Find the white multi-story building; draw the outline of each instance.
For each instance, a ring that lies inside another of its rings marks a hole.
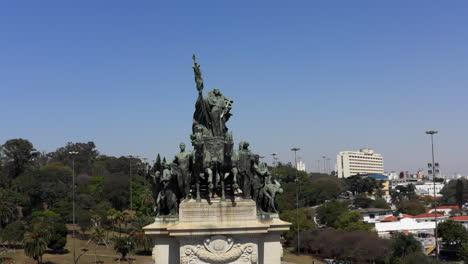
[[[337,173],[339,178],[346,178],[354,175],[361,174],[383,174],[384,172],[383,159],[381,154],[374,153],[374,151],[370,149],[362,149],[358,151],[344,151],[340,152],[337,156],[337,165],[336,163]]]
[[[435,195],[436,197],[440,197],[443,195],[439,192],[443,189],[444,185],[443,183],[437,182],[435,184],[432,182],[423,182],[415,184],[416,191],[415,189],[416,194],[424,196],[434,196],[434,185],[435,187]]]
[[[306,171],[306,167],[305,163],[301,160],[299,160],[296,165],[297,165],[297,170],[300,171],[304,171],[304,172]]]

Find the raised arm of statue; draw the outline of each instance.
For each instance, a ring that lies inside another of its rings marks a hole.
[[[194,64],[192,67],[194,70],[196,86],[199,93],[200,94],[202,93],[204,86],[201,69],[200,70],[200,66],[197,62],[196,57],[194,54],[192,58],[194,62]]]

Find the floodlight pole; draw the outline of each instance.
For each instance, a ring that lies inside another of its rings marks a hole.
[[[296,191],[296,215],[297,235],[297,249],[298,255],[300,252],[300,236],[299,217],[299,198],[300,186],[298,177],[297,164],[297,158],[296,153],[301,149],[296,147],[295,147],[290,149],[292,150],[290,151],[294,151],[295,171]]]
[[[436,259],[438,259],[438,237],[437,230],[438,232],[437,224],[437,220],[436,201],[437,203],[436,196],[436,190],[435,185],[436,181],[435,180],[436,176],[435,167],[434,150],[433,135],[438,133],[439,132],[434,130],[430,130],[425,132],[427,133],[425,134],[429,134],[431,138],[432,161],[432,169],[433,181],[433,185],[434,191],[433,189],[434,197],[434,201],[433,206],[434,210],[435,228],[434,237],[435,235],[435,245],[436,255]]]
[[[72,222],[73,228],[72,232],[73,244],[73,263],[76,263],[76,251],[75,232],[76,227],[75,224],[75,169],[74,171],[75,156],[79,153],[76,151],[70,151],[69,154],[70,155],[72,156]]]

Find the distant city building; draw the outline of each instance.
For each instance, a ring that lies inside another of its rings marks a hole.
[[[399,174],[393,171],[389,173],[387,173],[383,174],[387,176],[389,180],[395,180],[399,178]]]
[[[346,178],[354,175],[361,174],[383,174],[384,172],[383,159],[381,154],[374,153],[374,151],[370,149],[362,149],[358,151],[344,151],[340,152],[337,156],[337,174],[339,178]]]
[[[305,163],[301,160],[299,160],[296,165],[297,166],[297,170],[300,171],[304,171],[304,172],[306,171],[306,167]]]
[[[413,185],[415,185],[416,191],[415,189],[416,194],[424,196],[430,196],[441,197],[442,195],[440,192],[444,186],[444,183],[435,182],[435,196],[434,193],[434,184],[431,180],[431,182],[427,181],[429,182],[419,182]]]
[[[380,174],[370,174],[372,175],[368,175],[365,177],[372,178],[373,178],[382,183],[382,187],[381,189],[383,193],[382,194],[386,200],[390,201],[390,181],[388,180],[388,176],[387,176]],[[373,193],[376,194],[376,192]]]

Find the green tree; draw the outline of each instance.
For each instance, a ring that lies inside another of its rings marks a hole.
[[[26,256],[33,258],[38,264],[42,263],[42,257],[47,247],[47,241],[46,239],[41,232],[29,232],[25,234],[23,241],[24,251]]]
[[[148,235],[144,233],[143,227],[152,223],[154,218],[150,217],[142,217],[136,219],[132,223],[130,227],[130,239],[134,242],[136,246],[142,247],[145,254],[150,253],[153,241],[152,240],[151,236]]]
[[[100,227],[95,227],[93,232],[90,237],[90,239],[88,242],[89,244],[89,241],[93,241],[95,245],[94,249],[95,259],[95,263],[99,263],[96,261],[98,260],[97,255],[97,247],[102,244],[103,244],[107,247],[108,247],[108,243],[105,229]]]
[[[426,209],[424,205],[421,201],[417,200],[412,200],[408,201],[404,201],[398,204],[397,205],[397,212],[400,213],[405,214],[416,215],[421,214],[426,212]]]
[[[24,238],[25,228],[26,223],[22,221],[17,220],[9,224],[2,230],[0,230],[0,238],[4,241],[0,241],[0,243],[3,242],[14,243],[18,243],[22,242],[23,238]]]
[[[465,244],[464,244],[462,249],[461,254],[460,254],[464,262],[464,263],[468,263],[468,243],[467,243]]]
[[[89,230],[90,230],[93,225],[92,218],[92,213],[87,210],[81,209],[79,209],[77,213],[76,218],[78,225],[80,228],[82,235],[82,237],[85,237],[85,233]]]
[[[19,138],[6,141],[1,147],[1,151],[3,154],[7,163],[6,165],[8,169],[9,173],[10,179],[14,179],[27,170],[31,164],[33,158],[37,156],[38,154],[34,148],[32,143],[25,139]]]
[[[95,148],[95,143],[91,141],[86,143],[76,142],[78,143],[69,142],[63,147],[59,148],[54,152],[49,153],[51,160],[62,163],[71,168],[72,166],[72,158],[69,152],[78,152],[75,156],[75,171],[77,175],[84,172],[90,173],[92,168],[93,163],[96,159],[99,153]]]
[[[283,235],[288,241],[292,240],[297,233],[299,227],[300,232],[303,232],[315,227],[315,223],[311,220],[312,216],[309,208],[300,208],[297,215],[296,210],[287,210],[280,213],[280,218],[283,220],[291,223],[290,229]]]
[[[391,263],[399,263],[399,260],[413,253],[417,253],[422,252],[422,246],[420,242],[411,234],[405,235],[407,234],[401,233],[397,233],[393,235],[392,240],[392,256],[393,262]]]
[[[118,238],[115,242],[114,246],[114,250],[121,255],[120,259],[123,260],[121,259],[125,260],[127,255],[134,250],[134,244],[130,239],[125,237],[126,238]]]
[[[410,184],[406,186],[399,185],[392,189],[391,193],[390,194],[392,203],[397,205],[398,204],[405,201],[413,200],[417,198],[417,196],[415,192],[416,188],[413,184]]]
[[[46,240],[47,246],[52,249],[57,251],[62,250],[66,243],[67,229],[63,219],[60,218],[60,215],[52,211],[49,210],[47,211],[34,212],[31,217],[30,222],[30,229],[32,229],[32,232],[37,232],[42,233],[42,237]]]
[[[457,179],[459,180],[455,180],[451,181],[444,186],[440,192],[443,196],[442,195],[442,200],[443,204],[450,205],[457,205],[461,199],[462,200],[464,201],[468,200],[468,179]],[[459,188],[458,192],[458,198],[457,195],[457,186],[460,188],[462,184],[463,187],[463,191],[461,191]],[[463,194],[463,198],[462,199],[461,194]]]
[[[71,169],[58,162],[53,162],[37,170],[28,173],[24,173],[13,181],[14,188],[27,195],[30,197],[31,205],[34,209],[41,208],[45,205],[48,207],[53,207],[55,202],[66,201],[70,199],[72,180],[72,173]]]
[[[354,205],[359,208],[367,208],[371,207],[373,200],[369,198],[364,194],[357,194],[353,202]]]
[[[317,209],[317,216],[320,222],[321,223],[327,226],[336,228],[335,224],[338,219],[340,215],[348,211],[347,206],[347,202],[342,202],[334,200],[325,203]]]
[[[340,215],[335,223],[335,225],[339,230],[344,231],[359,231],[370,232],[373,230],[373,226],[364,222],[363,223],[363,218],[361,214],[359,212],[355,211],[348,211]]]
[[[351,191],[354,195],[362,193],[372,194],[375,190],[381,187],[381,182],[377,181],[376,179],[358,175],[357,175],[346,178],[345,181],[349,191]]]
[[[468,232],[461,223],[456,222],[451,220],[446,221],[442,222],[437,225],[437,231],[438,235],[442,240],[446,244],[450,247],[455,248],[457,252],[462,252],[463,248],[463,245],[468,243]],[[463,254],[459,254],[461,258]]]
[[[153,172],[158,172],[158,170],[161,174],[162,172],[162,166],[160,154],[158,152],[156,159],[153,169]]]
[[[17,216],[17,210],[16,206],[12,203],[7,201],[0,200],[0,229],[2,229]]]
[[[463,208],[462,207],[464,203],[464,185],[463,181],[459,179],[459,180],[456,181],[456,187],[455,198],[456,202],[459,207],[459,208]]]
[[[389,209],[391,208],[389,204],[383,199],[382,198],[378,198],[374,200],[373,200],[370,205],[370,207],[375,208]]]

